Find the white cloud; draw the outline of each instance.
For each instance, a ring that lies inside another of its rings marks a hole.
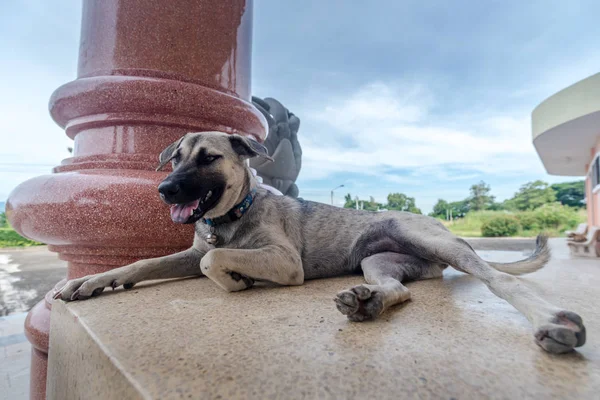
[[[321,114],[317,114],[318,118],[329,122],[333,124],[348,127],[352,126],[356,123],[360,124],[372,120],[409,123],[421,120],[427,113],[429,104],[427,91],[419,85],[413,85],[405,92],[399,93],[397,89],[382,82],[375,82],[366,85],[348,98],[325,107],[325,111]]]
[[[517,117],[507,116],[470,116],[470,120],[458,115],[453,121],[436,119],[430,111],[435,97],[422,85],[400,85],[392,83],[376,82],[360,88],[348,98],[337,97],[326,99],[326,104],[321,104],[321,110],[305,110],[303,118],[323,128],[304,133],[302,137],[303,155],[302,178],[306,180],[325,178],[335,173],[345,172],[384,176],[393,181],[403,182],[411,177],[391,177],[385,172],[391,169],[417,168],[440,174],[440,178],[450,180],[473,176],[477,173],[512,174],[524,171],[543,173],[543,169],[531,142],[529,113]],[[445,166],[451,166],[460,173],[446,171]]]

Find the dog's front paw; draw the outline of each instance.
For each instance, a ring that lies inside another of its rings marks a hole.
[[[242,275],[236,272],[230,272],[229,274],[234,281],[242,281],[244,284],[246,289],[247,289],[253,286],[255,282],[252,278]]]
[[[122,285],[126,289],[131,289],[134,285],[134,283],[125,281],[127,280],[115,276],[109,273],[92,275],[70,280],[60,289],[54,294],[54,299],[60,299],[67,301],[84,300],[102,293],[106,287],[111,287],[113,290]]]
[[[219,253],[215,250],[210,250],[202,259],[200,265],[201,272],[220,287],[226,291],[231,292],[235,292],[245,290],[253,286],[254,282],[252,278],[243,275],[233,271],[228,270],[223,267],[219,257]]]
[[[334,300],[339,311],[343,314],[347,316],[349,320],[356,322],[361,322],[366,320],[373,319],[380,315],[384,309],[383,294],[377,291],[373,291],[365,285],[359,285],[345,291],[339,292]]]
[[[574,312],[566,311],[559,311],[550,319],[548,323],[538,327],[535,333],[536,343],[548,352],[557,354],[569,352],[575,348],[584,345],[586,340],[586,329],[580,316]]]

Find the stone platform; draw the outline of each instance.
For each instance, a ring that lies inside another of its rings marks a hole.
[[[600,390],[600,262],[587,259],[570,259],[563,239],[551,241],[555,256],[548,267],[524,278],[531,288],[545,294],[551,301],[580,313],[587,325],[588,343],[578,351],[560,356],[548,355],[534,344],[531,329],[526,319],[504,301],[497,298],[479,281],[454,270],[446,271],[443,279],[409,283],[413,300],[388,312],[378,322],[350,323],[335,309],[333,297],[336,292],[362,282],[360,276],[309,282],[301,287],[259,287],[240,293],[227,294],[205,278],[145,284],[126,292],[118,290],[87,301],[70,303],[56,302],[52,312],[51,341],[47,387],[48,399],[316,399],[388,398],[453,399],[593,399]],[[507,258],[484,250],[480,252],[484,257]]]

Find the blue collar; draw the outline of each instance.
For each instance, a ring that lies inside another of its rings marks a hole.
[[[248,210],[252,204],[256,193],[256,189],[252,189],[242,202],[236,205],[223,216],[211,219],[203,218],[202,221],[208,226],[212,227],[223,224],[232,222],[240,219]]]

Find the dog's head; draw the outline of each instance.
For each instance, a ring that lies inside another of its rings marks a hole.
[[[159,157],[160,164],[157,171],[171,161],[173,170],[160,184],[158,188],[162,200],[171,206],[171,218],[176,223],[194,223],[203,217],[214,218],[225,214],[236,205],[242,195],[242,191],[248,188],[246,180],[248,179],[246,160],[258,156],[270,159],[266,148],[259,143],[246,137],[218,132],[203,132],[199,133],[189,133],[163,150]]]

